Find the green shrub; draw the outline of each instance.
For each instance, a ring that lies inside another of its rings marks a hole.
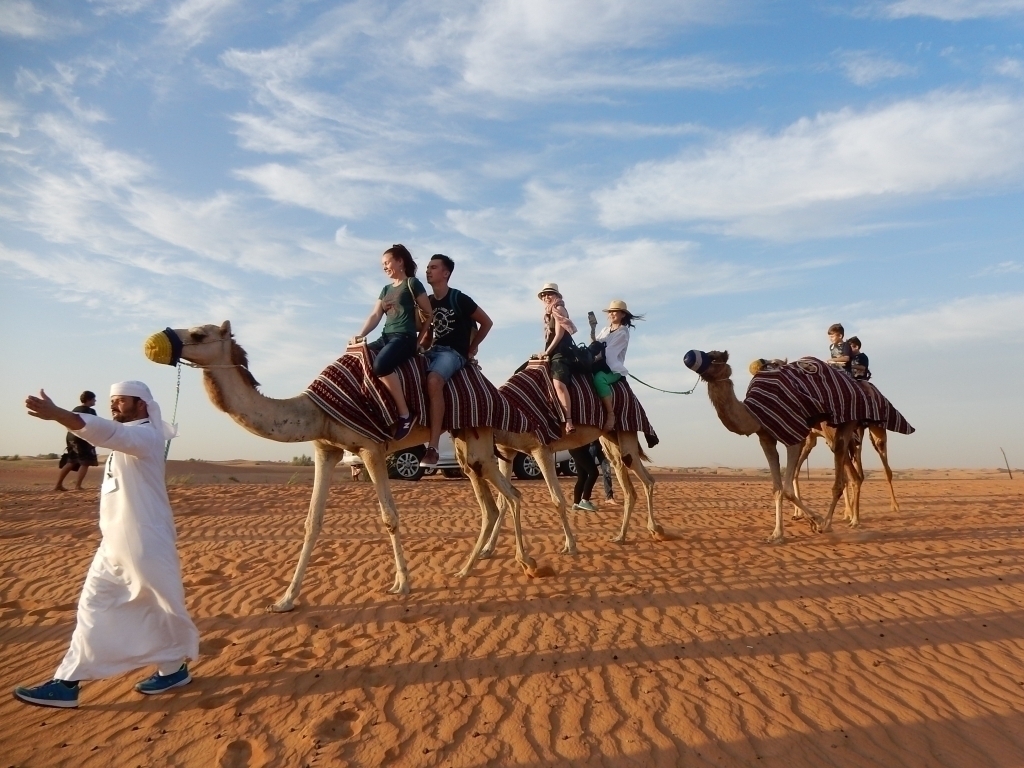
[[[313,466],[314,462],[312,458],[304,454],[300,456],[293,457],[291,464],[297,466]]]

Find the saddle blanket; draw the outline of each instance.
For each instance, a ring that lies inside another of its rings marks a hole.
[[[816,358],[806,357],[776,368],[763,370],[755,375],[748,386],[744,403],[767,431],[777,440],[789,446],[802,443],[812,427],[824,420],[833,427],[852,420],[864,424],[880,424],[890,431],[911,435],[915,430],[874,385],[857,380]]]
[[[397,411],[390,395],[371,369],[375,355],[364,343],[348,347],[345,355],[327,367],[305,390],[305,394],[331,417],[364,437],[380,442],[392,439],[389,429],[397,420]],[[487,427],[513,432],[529,432],[527,419],[482,373],[472,361],[450,379],[444,389],[445,409],[443,429],[448,430]],[[426,391],[426,359],[421,355],[416,355],[397,369],[410,412],[419,424],[428,426],[428,397]]]
[[[535,434],[538,428],[543,430],[545,444],[562,438],[563,411],[555,395],[547,360],[530,360],[526,367],[499,387],[499,391],[509,399],[515,407],[525,413]],[[644,433],[649,447],[657,445],[659,440],[642,406],[624,378],[612,385],[613,401],[617,430]],[[574,424],[601,427],[604,422],[604,408],[588,375],[574,374],[568,386]]]

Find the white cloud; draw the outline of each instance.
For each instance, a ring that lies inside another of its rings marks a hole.
[[[958,21],[968,19],[991,17],[1003,17],[1024,12],[1024,0],[900,0],[897,2],[889,3],[882,8],[883,15],[893,18],[902,18],[918,16],[930,17],[948,21]]]
[[[22,115],[22,110],[19,105],[6,99],[0,94],[0,132],[16,138],[20,135],[20,124],[19,119]]]
[[[661,125],[624,122],[599,121],[583,123],[564,123],[551,126],[551,131],[578,136],[590,135],[623,140],[640,140],[650,138],[671,137],[710,133],[708,128],[692,123],[686,123],[671,125]]]
[[[752,130],[725,136],[705,149],[688,152],[678,159],[640,163],[626,172],[614,186],[595,193],[602,225],[614,228],[663,221],[704,222],[730,233],[763,236],[822,234],[828,227],[849,225],[854,217],[897,199],[939,194],[983,194],[1024,179],[1024,133],[1018,129],[1024,119],[1024,100],[995,92],[940,92],[862,112],[847,109],[800,120],[774,136]]]
[[[912,76],[918,71],[915,67],[879,55],[870,51],[843,51],[837,54],[840,66],[849,80],[855,84],[861,86],[871,85],[881,80]]]
[[[976,277],[982,277],[1015,274],[1024,274],[1024,264],[1013,260],[1009,260],[996,264],[987,266],[974,275]]]
[[[1007,77],[1020,80],[1024,80],[1024,61],[1012,58],[1005,58],[993,67],[997,73]]]
[[[191,47],[200,43],[212,32],[212,27],[224,17],[226,13],[238,4],[238,0],[183,0],[169,9],[163,21],[165,27],[173,38]]]
[[[0,0],[0,34],[16,37],[35,39],[50,37],[57,31],[57,25],[44,14],[39,11],[29,0]]]

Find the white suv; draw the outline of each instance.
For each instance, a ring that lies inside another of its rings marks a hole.
[[[450,433],[444,432],[441,436],[438,447],[439,461],[436,468],[426,469],[420,466],[419,461],[427,450],[425,445],[412,446],[390,454],[387,459],[389,478],[415,481],[420,479],[425,475],[432,475],[440,471],[446,478],[455,478],[464,477],[455,455],[454,445]],[[533,457],[526,454],[517,453],[513,461],[513,473],[518,479],[527,480],[541,479],[541,475],[539,467]],[[575,465],[568,451],[560,451],[555,454],[558,473],[565,475],[575,475]],[[362,466],[362,460],[358,455],[345,451],[344,457],[340,463],[345,466]]]

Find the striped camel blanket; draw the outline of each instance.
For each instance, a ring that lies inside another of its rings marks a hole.
[[[348,346],[345,355],[324,369],[304,392],[332,418],[367,438],[381,442],[391,439],[390,427],[397,421],[397,411],[390,395],[373,372],[372,365],[375,354],[364,344]],[[503,394],[486,379],[474,361],[452,377],[444,389],[445,405],[444,430],[455,430],[476,427],[488,427],[513,432],[529,432],[527,417],[514,407]],[[399,367],[398,372],[410,412],[420,425],[428,426],[428,397],[426,391],[426,359],[421,355],[417,355]]]
[[[537,434],[537,428],[543,429],[545,444],[562,437],[563,412],[554,392],[547,360],[532,360],[498,389],[518,409],[526,413],[531,425],[530,431]],[[649,447],[657,445],[659,440],[640,402],[624,378],[613,384],[613,405],[618,430],[644,433]],[[570,398],[574,423],[581,425],[600,427],[604,424],[604,409],[588,375],[573,374],[569,386]]]
[[[915,430],[875,386],[867,382],[855,380],[845,373],[813,357],[806,357],[776,368],[763,370],[755,375],[748,386],[744,403],[767,431],[777,440],[787,445],[802,443],[812,427],[823,421],[834,427],[851,420],[864,424],[879,424],[894,432],[911,435]]]

